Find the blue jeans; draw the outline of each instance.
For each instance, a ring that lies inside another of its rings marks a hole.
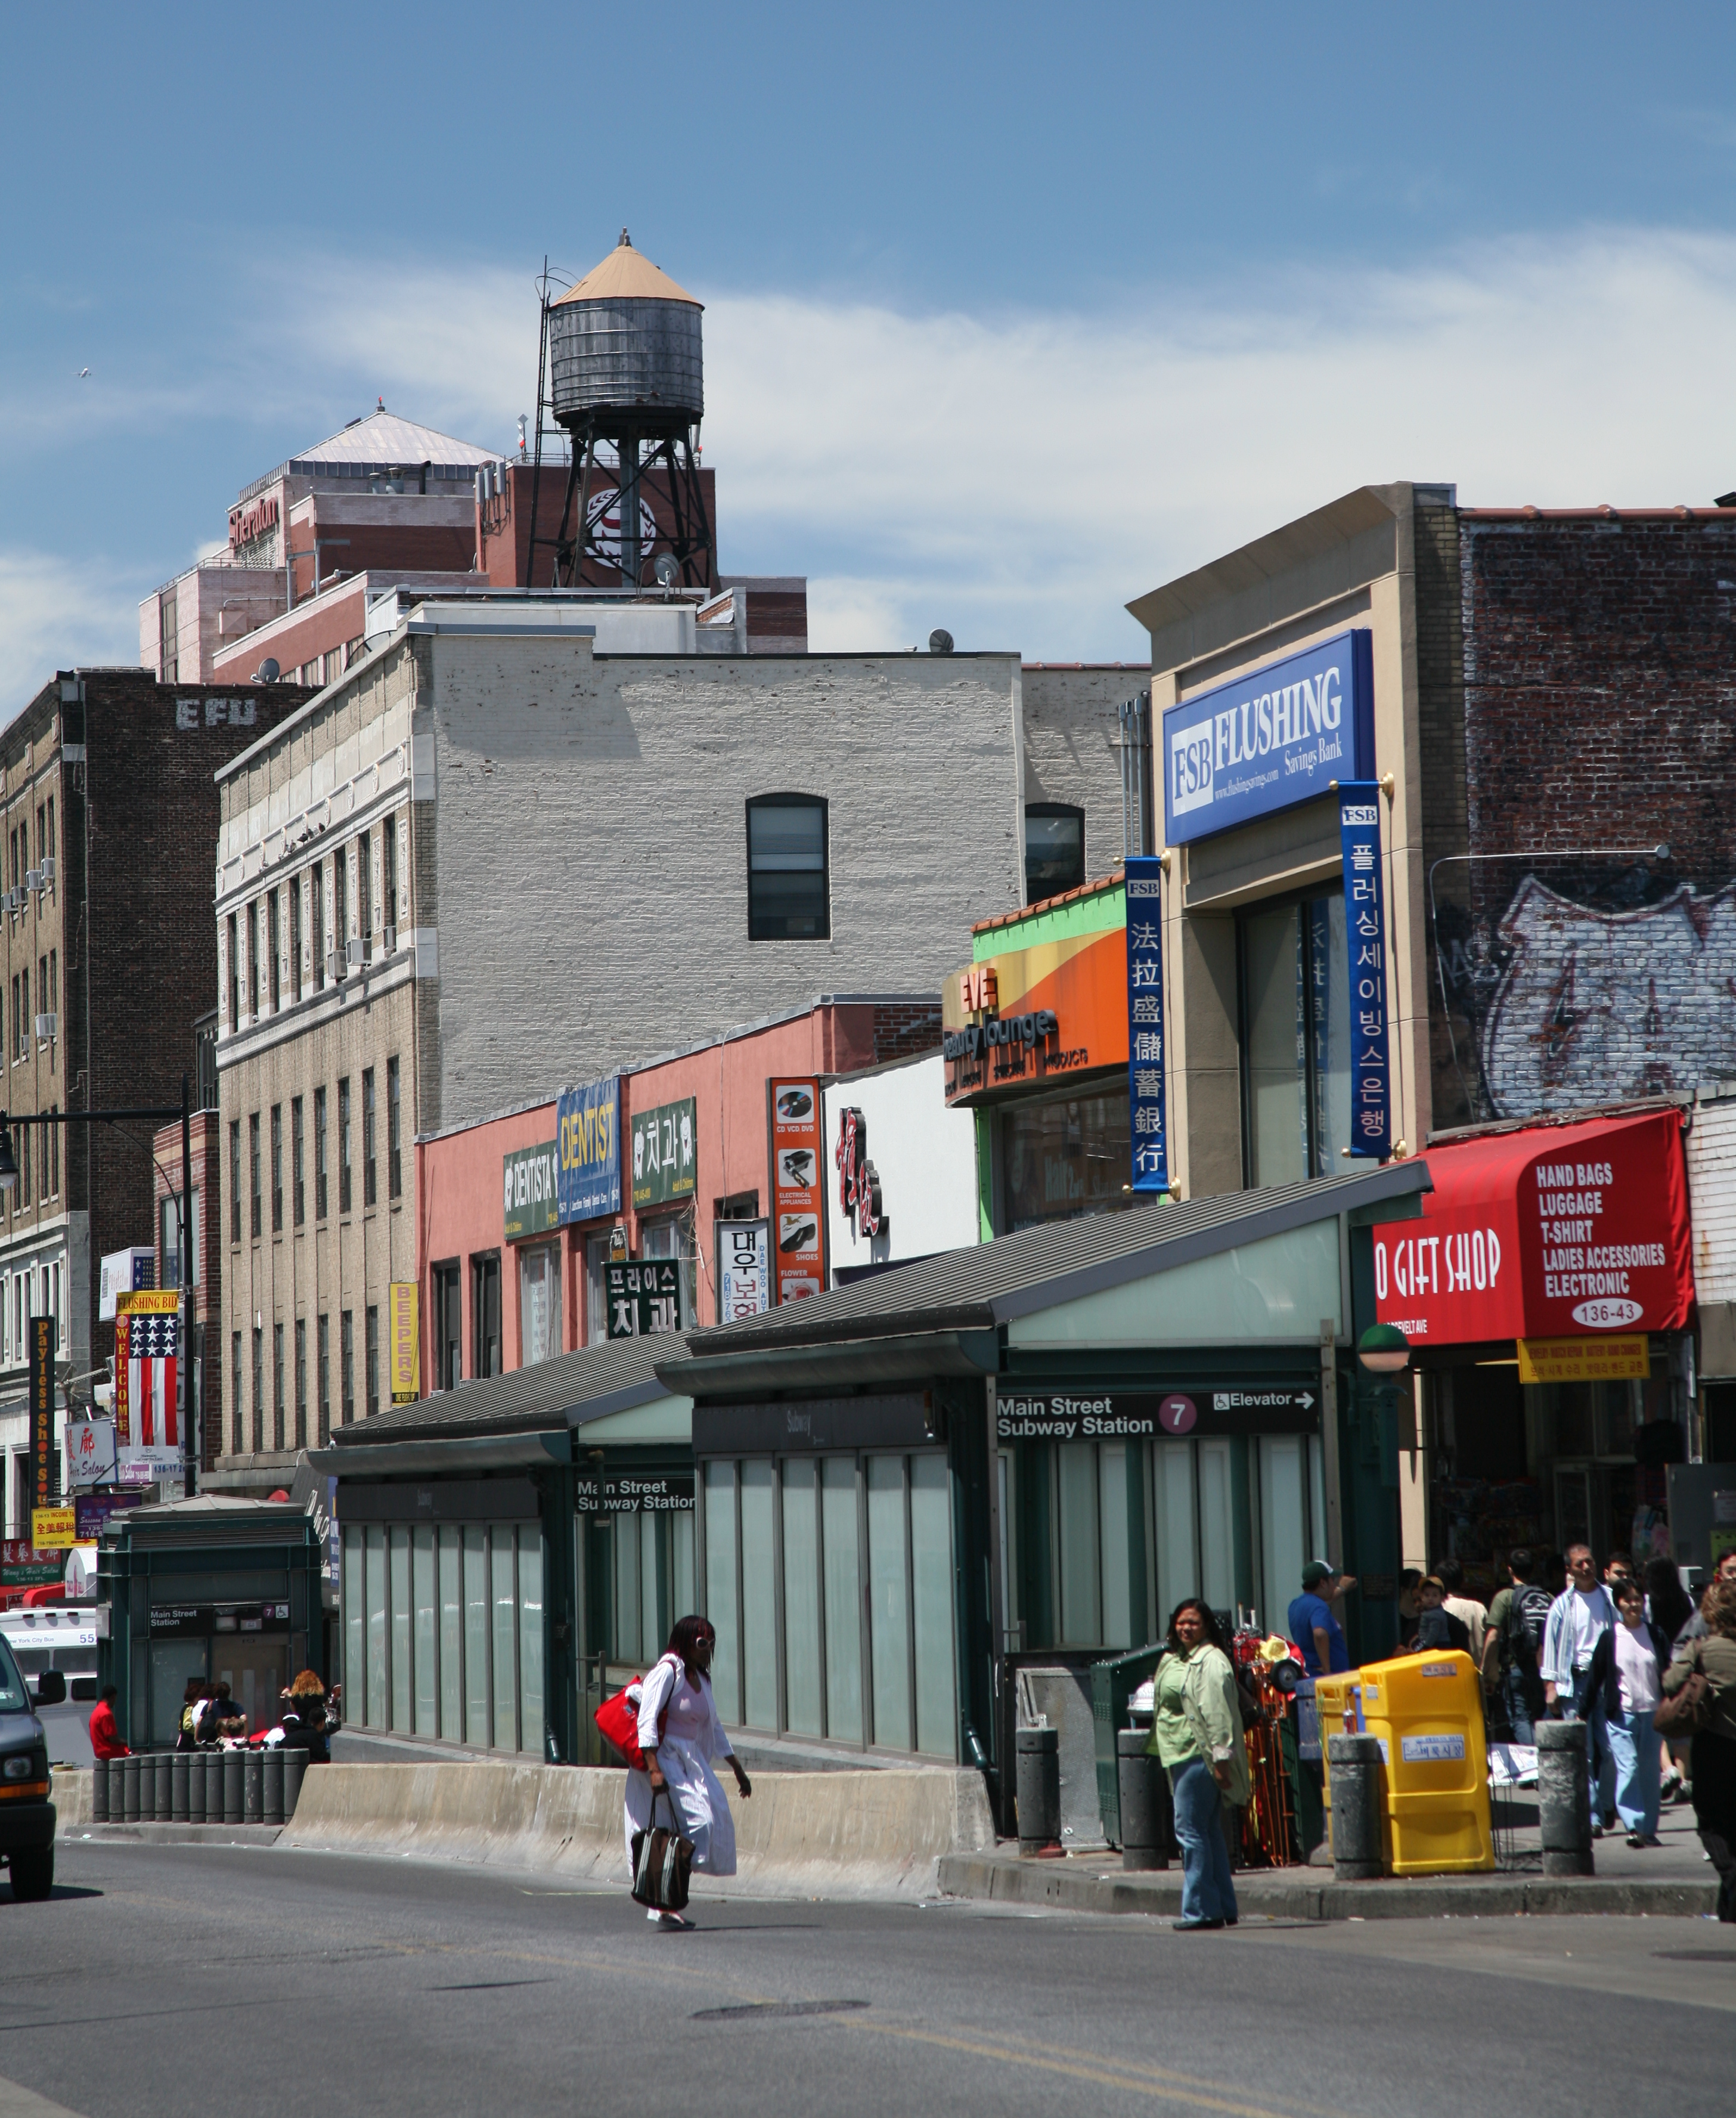
[[[1503,1673],[1502,1684],[1512,1734],[1511,1741],[1518,1745],[1532,1746],[1535,1741],[1532,1709],[1526,1679],[1517,1667],[1510,1667]]]
[[[1615,1810],[1615,1765],[1610,1746],[1609,1725],[1601,1697],[1591,1698],[1589,1670],[1575,1671],[1569,1711],[1585,1723],[1590,1770],[1591,1804],[1594,1824]]]
[[[1660,1741],[1649,1712],[1618,1714],[1608,1718],[1606,1725],[1615,1774],[1615,1809],[1621,1824],[1628,1831],[1649,1836],[1655,1834],[1660,1813]]]
[[[1182,1917],[1186,1921],[1225,1920],[1237,1917],[1238,1910],[1221,1823],[1220,1789],[1208,1763],[1196,1757],[1170,1770],[1176,1835],[1183,1851]]]

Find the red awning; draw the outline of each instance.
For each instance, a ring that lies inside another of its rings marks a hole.
[[[1642,1117],[1527,1129],[1428,1151],[1426,1158],[1434,1190],[1423,1195],[1421,1220],[1380,1225],[1374,1230],[1377,1314],[1381,1321],[1399,1325],[1417,1346],[1685,1329],[1693,1305],[1688,1204],[1680,1115],[1673,1110]]]

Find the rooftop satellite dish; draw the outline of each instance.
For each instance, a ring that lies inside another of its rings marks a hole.
[[[942,628],[935,628],[929,636],[929,650],[932,654],[944,655],[953,654],[954,648],[954,640],[950,632]]]
[[[268,657],[261,663],[253,681],[265,682],[275,682],[280,675],[279,665],[275,659]]]

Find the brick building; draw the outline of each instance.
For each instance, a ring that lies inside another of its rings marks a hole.
[[[162,687],[145,671],[94,669],[60,673],[0,734],[4,964],[5,1109],[20,1177],[0,1204],[0,1449],[6,1452],[7,1534],[17,1533],[29,1317],[55,1316],[62,1392],[88,1405],[113,1349],[112,1325],[99,1325],[96,1262],[105,1251],[153,1241],[150,1128],[42,1125],[35,1114],[86,1108],[178,1104],[184,1075],[196,1071],[194,1025],[216,989],[216,950],[207,909],[219,812],[213,770],[307,696],[288,686],[229,694],[198,687]]]

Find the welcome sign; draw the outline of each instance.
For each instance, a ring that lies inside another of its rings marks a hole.
[[[1166,844],[1183,844],[1328,793],[1332,782],[1374,778],[1372,631],[1358,627],[1184,701],[1164,712],[1161,752]]]

